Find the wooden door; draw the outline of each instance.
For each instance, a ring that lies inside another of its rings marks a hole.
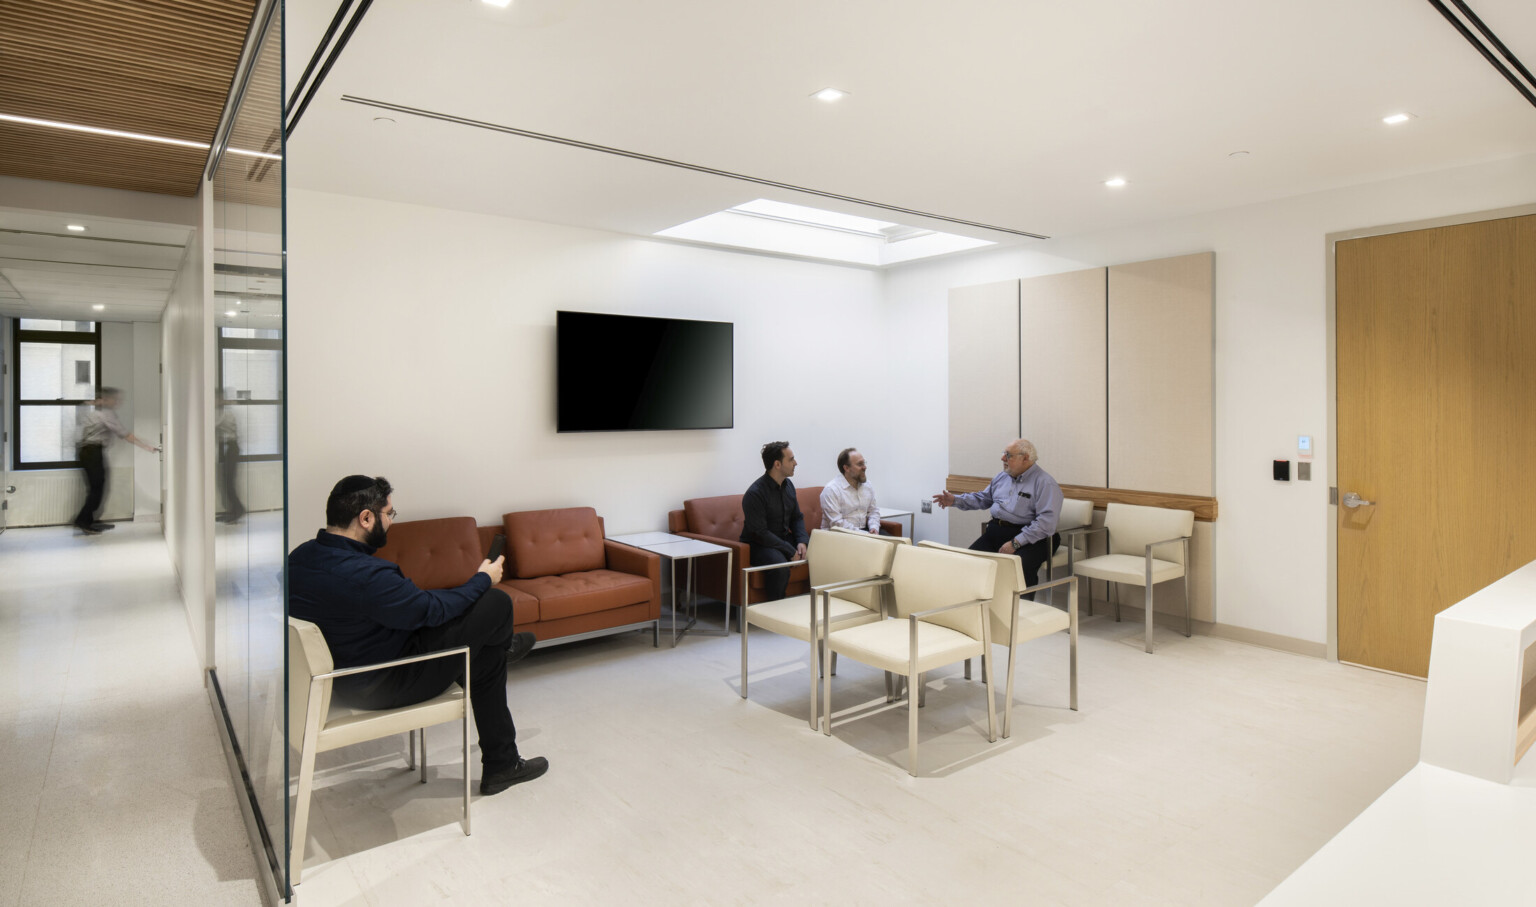
[[[1338,652],[1341,660],[1418,676],[1427,675],[1433,615],[1536,557],[1536,215],[1342,241],[1336,244],[1338,519]],[[1342,504],[1350,492],[1372,503],[1351,509]]]

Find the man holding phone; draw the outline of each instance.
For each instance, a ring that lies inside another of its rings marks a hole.
[[[507,705],[506,668],[534,648],[534,633],[514,633],[511,597],[495,587],[504,570],[500,553],[482,562],[478,571],[456,589],[422,590],[402,574],[398,565],[372,555],[385,544],[389,527],[396,518],[390,483],[382,477],[352,475],[336,483],[327,499],[327,527],[289,554],[289,615],[317,624],[325,638],[337,669],[378,663],[422,653],[469,646],[471,677],[464,679],[461,660],[446,658],[428,660],[336,679],[334,690],[339,700],[363,709],[395,708],[433,699],[456,681],[468,688],[482,752],[481,794],[489,795],[540,776],[549,768],[545,757],[523,758],[518,752],[515,727]]]

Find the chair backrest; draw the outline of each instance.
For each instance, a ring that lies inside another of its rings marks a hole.
[[[434,519],[395,522],[388,531],[388,543],[376,552],[377,556],[399,565],[403,574],[422,589],[440,589],[458,587],[475,574],[485,554],[474,519],[470,517],[450,517]]]
[[[686,499],[683,509],[687,530],[696,533],[716,538],[734,540],[739,538],[744,528],[744,516],[741,503],[742,494]]]
[[[570,508],[508,513],[502,517],[507,541],[507,572],[513,577],[525,579],[602,569],[606,564],[602,525],[594,509],[590,507]]]
[[[866,532],[835,526],[826,531],[850,534],[866,539],[873,540],[895,545],[906,544],[911,544],[911,540],[901,536],[873,535]]]
[[[320,628],[312,622],[288,617],[288,642],[289,742],[296,749],[302,747],[311,681],[315,675],[329,673],[335,666]],[[322,686],[320,708],[322,727],[329,710],[332,684],[326,681]]]
[[[807,531],[821,527],[823,520],[823,511],[820,501],[820,497],[825,486],[800,487],[796,486],[796,496]]]
[[[988,610],[991,623],[991,638],[993,643],[1006,645],[1009,638],[1010,628],[1019,593],[1026,588],[1021,559],[1016,555],[1005,555],[1000,552],[978,551],[950,546],[926,540],[918,544],[922,547],[952,552],[961,555],[987,559],[995,564],[996,570]]]
[[[990,599],[994,590],[996,564],[989,560],[923,546],[897,545],[891,569],[894,590],[895,616],[902,619],[915,612],[978,599]],[[972,609],[956,609],[925,620],[951,628],[979,640],[983,634],[980,616]]]
[[[1192,511],[1116,503],[1107,505],[1105,525],[1109,535],[1109,553],[1144,557],[1146,544],[1178,537],[1187,537],[1192,534],[1194,515]],[[1157,548],[1153,554],[1156,559],[1184,564],[1183,545],[1168,545]]]
[[[1093,502],[1084,500],[1072,499],[1064,499],[1059,516],[1057,527],[1058,532],[1091,525],[1093,516]]]
[[[897,546],[867,534],[816,529],[812,531],[807,553],[811,586],[875,576],[888,576]],[[840,598],[854,602],[872,610],[878,609],[879,587],[869,587],[836,594]]]

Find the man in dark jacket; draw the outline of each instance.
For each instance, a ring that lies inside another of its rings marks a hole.
[[[795,473],[796,461],[788,441],[774,441],[764,445],[761,452],[765,473],[752,484],[742,498],[744,526],[740,541],[750,545],[750,560],[753,567],[805,559],[808,536],[793,484],[789,479]],[[768,601],[783,598],[789,579],[790,569],[764,571],[763,575]]]
[[[424,591],[406,578],[396,564],[375,556],[396,516],[390,483],[382,477],[352,475],[334,485],[327,502],[327,528],[289,554],[289,615],[315,623],[324,635],[337,669],[352,667],[468,645],[471,677],[465,679],[461,657],[431,659],[336,679],[334,690],[338,699],[365,710],[395,708],[432,699],[457,682],[468,688],[482,752],[481,794],[493,794],[542,775],[549,767],[545,757],[521,758],[506,698],[506,665],[523,657],[536,643],[533,633],[514,633],[511,597],[493,586],[502,578],[502,558],[482,562],[478,571],[458,588]]]

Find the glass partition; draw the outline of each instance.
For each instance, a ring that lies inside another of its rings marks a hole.
[[[212,379],[207,390],[213,479],[215,602],[215,675],[259,817],[264,848],[281,891],[287,892],[288,812],[285,664],[286,622],[282,575],[287,548],[285,517],[285,347],[281,9],[275,9],[262,31],[252,68],[212,179]]]

